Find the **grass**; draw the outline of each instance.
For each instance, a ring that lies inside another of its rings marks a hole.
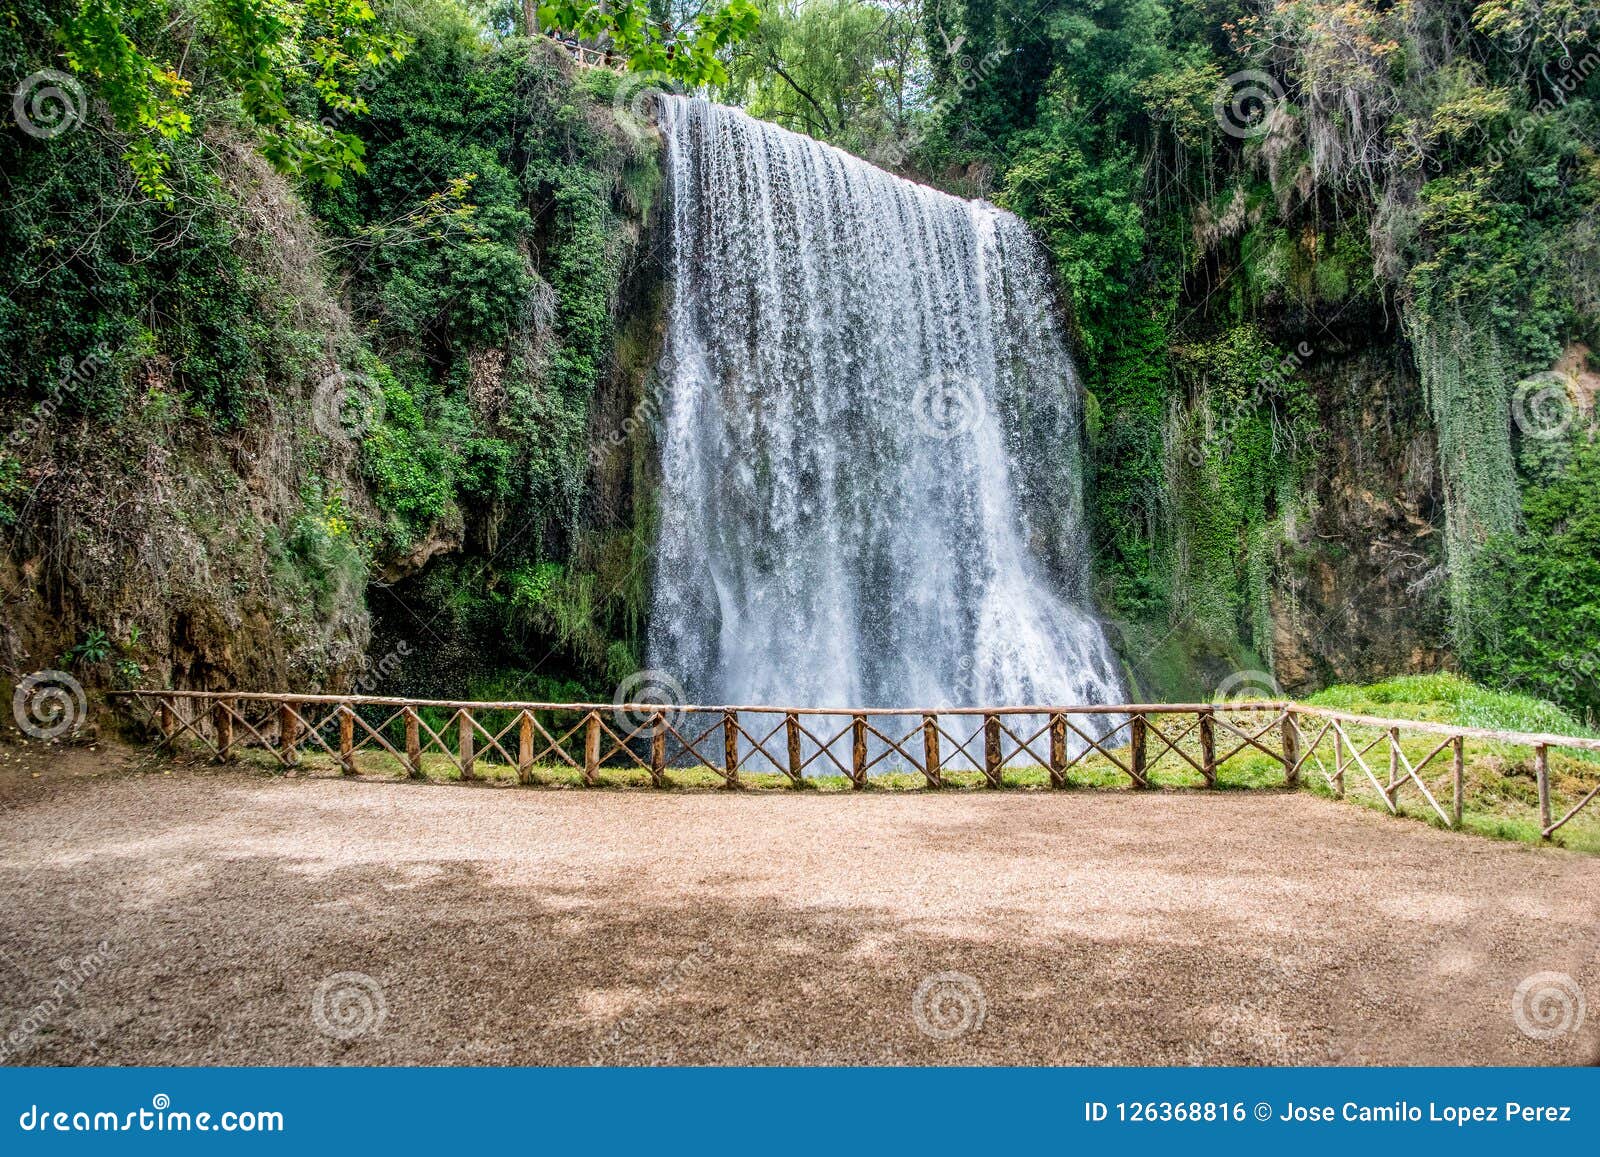
[[[1599,734],[1585,726],[1576,716],[1553,703],[1526,695],[1492,691],[1452,673],[1400,677],[1368,685],[1337,685],[1308,697],[1306,703],[1342,711],[1401,719],[1415,719],[1477,728],[1594,737]]]
[[[1372,684],[1333,686],[1306,699],[1307,704],[1358,714],[1506,731],[1539,732],[1594,738],[1599,734],[1556,704],[1524,695],[1492,691],[1451,673],[1400,677]],[[1494,741],[1469,739],[1466,743],[1462,830],[1490,837],[1525,842],[1539,842],[1538,795],[1533,749]],[[1553,815],[1558,819],[1600,781],[1600,753],[1550,748],[1549,759]],[[1597,800],[1554,835],[1554,842],[1578,850],[1600,853],[1600,804]],[[1449,807],[1450,776],[1447,750],[1423,771],[1423,779],[1445,807]],[[1399,813],[1440,825],[1437,817],[1413,785],[1399,793]],[[1363,805],[1387,811],[1383,799],[1356,769],[1347,798]],[[1401,733],[1401,748],[1413,763],[1427,756],[1442,737]],[[1351,738],[1359,744],[1378,734],[1373,728],[1351,730]],[[1333,794],[1321,777],[1308,776],[1310,790]],[[1388,769],[1370,761],[1381,780]]]
[[[1493,692],[1453,675],[1406,676],[1362,686],[1335,686],[1310,697],[1305,703],[1350,713],[1510,731],[1536,731],[1579,736],[1596,734],[1556,705],[1526,696]],[[1494,741],[1466,741],[1462,829],[1482,836],[1531,843],[1540,843],[1537,790],[1532,749]],[[1218,790],[1285,790],[1283,766],[1275,757],[1242,743],[1219,722],[1224,718],[1251,734],[1266,720],[1220,711],[1216,737]],[[1550,748],[1553,815],[1559,818],[1600,780],[1600,754]],[[1332,732],[1318,736],[1322,722],[1309,716],[1301,718],[1303,749],[1309,752],[1298,790],[1334,800]],[[1152,732],[1147,745],[1149,781],[1158,790],[1204,789],[1204,778]],[[1103,755],[1093,754],[1069,769],[1068,786],[1077,790],[1132,791],[1130,777]],[[1554,843],[1576,850],[1600,854],[1600,803],[1599,799],[1555,834]],[[864,790],[875,793],[929,790],[920,772],[903,764],[879,764]],[[1388,803],[1353,760],[1346,759],[1344,803],[1388,812]],[[723,776],[706,768],[668,768],[665,778],[670,791],[725,790]],[[1451,805],[1452,777],[1448,747],[1418,771],[1447,814]],[[1445,826],[1414,783],[1407,782],[1396,796],[1397,813],[1407,819]],[[559,763],[532,768],[531,785],[554,789],[582,789],[581,770]],[[603,767],[596,788],[604,790],[650,789],[650,775],[640,767]],[[361,775],[405,779],[402,762],[382,751],[360,751],[354,758]],[[1049,774],[1041,765],[1006,767],[1002,789],[1049,791]],[[752,791],[797,791],[787,776],[775,771],[740,770],[741,786]],[[1421,765],[1444,737],[1401,731],[1401,749],[1413,765]],[[480,753],[474,771],[487,785],[517,785],[515,769]],[[1177,736],[1195,721],[1176,715],[1153,723],[1198,762],[1198,735]],[[435,751],[423,755],[423,779],[440,783],[461,779],[450,757]],[[852,782],[842,774],[807,777],[802,791],[823,793],[852,791]],[[986,790],[986,778],[977,770],[945,772],[947,790]],[[337,762],[323,752],[303,752],[299,774],[337,774]],[[258,748],[242,748],[238,759],[267,771],[284,772],[269,753]],[[1388,778],[1387,750],[1380,743],[1365,758],[1380,783]],[[1381,729],[1349,724],[1345,730],[1358,749],[1383,735]],[[1271,751],[1281,750],[1281,733],[1276,726],[1259,739]],[[1126,762],[1126,747],[1116,753]]]

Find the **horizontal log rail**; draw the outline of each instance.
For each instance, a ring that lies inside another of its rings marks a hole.
[[[800,787],[810,775],[839,774],[860,790],[875,769],[909,771],[938,789],[951,771],[979,772],[984,786],[1001,787],[1006,770],[1043,769],[1052,788],[1071,787],[1069,773],[1095,758],[1136,789],[1152,787],[1151,773],[1159,763],[1199,776],[1199,785],[1217,787],[1219,768],[1242,754],[1263,756],[1281,766],[1284,785],[1293,787],[1310,768],[1341,798],[1353,773],[1363,778],[1390,812],[1398,813],[1401,790],[1412,787],[1447,827],[1461,827],[1467,739],[1533,749],[1541,835],[1548,839],[1600,795],[1599,783],[1556,816],[1549,764],[1550,748],[1600,753],[1600,739],[1455,726],[1427,721],[1386,719],[1283,701],[1164,704],[1037,705],[998,707],[853,708],[443,700],[230,691],[138,690],[113,693],[145,710],[160,732],[162,745],[190,738],[226,761],[244,746],[266,751],[282,766],[294,766],[305,752],[321,751],[347,774],[355,774],[361,753],[383,753],[413,778],[423,778],[423,756],[436,753],[465,780],[477,778],[480,763],[512,767],[522,782],[532,783],[536,767],[570,767],[592,786],[603,768],[642,769],[654,786],[665,786],[673,769],[709,769],[730,789],[745,786],[750,775],[773,771]],[[1441,804],[1441,772],[1423,773],[1449,760],[1449,808]],[[1439,740],[1407,751],[1402,732]]]

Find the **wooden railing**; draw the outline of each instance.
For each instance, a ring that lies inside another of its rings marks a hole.
[[[627,70],[627,58],[614,50],[591,46],[568,39],[565,35],[551,35],[546,37],[560,46],[580,67],[603,68],[620,72]]]
[[[1600,783],[1554,818],[1549,749],[1600,752],[1600,739],[1499,731],[1357,715],[1282,701],[1223,703],[868,709],[469,701],[269,693],[142,690],[118,693],[146,712],[166,744],[192,738],[225,761],[245,747],[261,749],[285,767],[298,763],[303,752],[320,750],[351,775],[361,753],[383,753],[410,777],[424,777],[424,755],[437,754],[469,781],[482,763],[505,765],[527,784],[539,767],[568,767],[594,786],[602,768],[640,768],[654,786],[665,786],[673,769],[706,769],[735,789],[753,775],[774,771],[798,787],[809,777],[835,770],[860,790],[874,769],[909,771],[937,789],[952,771],[977,771],[986,786],[1000,787],[1006,770],[1040,770],[1051,788],[1071,787],[1069,773],[1087,761],[1143,790],[1159,763],[1199,777],[1196,786],[1217,787],[1219,768],[1242,754],[1263,756],[1282,769],[1282,784],[1293,787],[1310,767],[1342,798],[1351,775],[1362,776],[1392,813],[1403,788],[1414,787],[1446,825],[1461,826],[1467,740],[1533,749],[1541,834],[1548,838],[1600,794]],[[1422,773],[1448,751],[1451,765],[1448,811]],[[1407,751],[1401,732],[1438,739],[1423,756]],[[1374,770],[1378,751],[1387,762],[1384,775]]]

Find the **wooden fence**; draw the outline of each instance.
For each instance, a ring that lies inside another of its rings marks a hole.
[[[674,768],[707,769],[736,789],[752,774],[773,770],[800,787],[807,776],[837,771],[856,789],[864,788],[873,769],[910,771],[938,789],[952,770],[979,770],[985,785],[998,788],[1007,769],[1043,769],[1052,788],[1070,787],[1069,772],[1095,755],[1137,789],[1152,787],[1151,772],[1161,760],[1199,777],[1196,786],[1217,787],[1219,767],[1242,753],[1260,753],[1282,767],[1284,785],[1295,786],[1310,768],[1341,798],[1351,777],[1363,777],[1393,813],[1402,789],[1413,787],[1447,826],[1461,826],[1466,741],[1479,740],[1533,749],[1541,833],[1548,839],[1600,794],[1598,784],[1557,818],[1552,811],[1550,748],[1600,753],[1600,739],[1459,727],[1422,721],[1377,718],[1280,701],[1228,703],[863,709],[459,701],[263,693],[142,690],[118,693],[146,711],[166,744],[190,737],[226,761],[242,747],[259,748],[284,766],[295,766],[303,752],[321,750],[351,775],[361,752],[386,752],[409,776],[423,777],[423,755],[437,752],[467,780],[476,778],[479,763],[503,763],[527,784],[539,766],[569,766],[594,786],[603,767],[641,768],[654,786],[664,786]],[[1451,766],[1448,811],[1421,773],[1447,753]],[[1402,732],[1426,737],[1426,754],[1413,758],[1402,743]]]

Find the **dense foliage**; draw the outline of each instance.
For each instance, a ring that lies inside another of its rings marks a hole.
[[[575,73],[558,47],[521,38],[519,23],[448,0],[418,0],[372,12],[364,3],[234,0],[204,7],[196,22],[174,21],[165,6],[89,0],[38,0],[27,24],[0,28],[6,83],[32,102],[0,142],[6,192],[0,211],[0,247],[11,293],[0,302],[0,367],[19,429],[0,450],[0,522],[10,524],[64,423],[87,416],[98,438],[121,426],[133,440],[179,443],[287,418],[335,457],[353,447],[365,492],[348,495],[319,476],[314,459],[300,466],[303,510],[265,536],[282,584],[318,604],[343,585],[352,559],[385,585],[429,567],[428,581],[395,589],[403,601],[429,600],[405,628],[459,632],[472,669],[451,674],[471,681],[524,663],[597,681],[633,662],[640,591],[628,525],[601,535],[581,505],[589,469],[585,437],[595,395],[616,372],[620,294],[660,179],[653,149],[630,115],[613,72]],[[755,18],[735,2],[707,26],[715,49]],[[677,57],[666,68],[694,79],[706,62]],[[434,590],[456,581],[446,602]]]
[[[1219,639],[1231,629],[1270,659],[1258,583],[1266,555],[1286,565],[1292,523],[1309,498],[1300,483],[1316,447],[1298,363],[1366,346],[1401,319],[1437,440],[1448,542],[1445,594],[1462,660],[1484,674],[1514,667],[1502,625],[1517,613],[1494,583],[1479,589],[1485,545],[1540,553],[1558,550],[1534,513],[1548,493],[1513,451],[1519,442],[1549,439],[1514,407],[1518,379],[1552,367],[1564,349],[1594,339],[1597,181],[1595,9],[1504,0],[1482,3],[1277,0],[1260,9],[1195,0],[1048,2],[1033,16],[976,0],[929,0],[923,5],[934,97],[923,162],[931,172],[960,172],[973,192],[989,192],[1033,221],[1057,258],[1100,412],[1095,522],[1112,609]],[[1589,630],[1600,589],[1577,580],[1548,615],[1522,629],[1548,643]],[[1590,411],[1571,374],[1559,381],[1560,441],[1589,439]],[[1600,492],[1575,483],[1563,492],[1570,517],[1600,508]],[[1219,405],[1232,410],[1243,432],[1220,443],[1206,429]],[[1596,703],[1594,685],[1568,701]],[[959,53],[933,50],[959,38]]]

